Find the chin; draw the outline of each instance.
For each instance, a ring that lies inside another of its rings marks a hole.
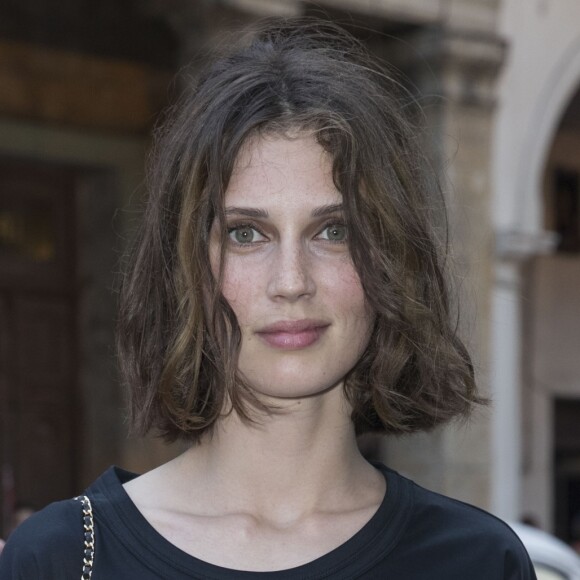
[[[311,398],[323,395],[334,389],[340,382],[332,386],[324,385],[314,385],[309,388],[304,386],[298,390],[295,385],[285,388],[281,385],[277,390],[261,390],[260,393],[265,396],[276,399],[294,400]]]
[[[254,391],[259,395],[280,399],[298,399],[314,397],[318,395],[322,395],[332,390],[342,384],[343,380],[343,375],[335,377],[330,377],[322,373],[317,376],[309,375],[308,370],[302,369],[298,372],[295,371],[277,372],[270,367],[267,374],[249,373],[244,375]]]

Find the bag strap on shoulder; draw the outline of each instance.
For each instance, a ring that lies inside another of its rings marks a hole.
[[[76,500],[81,502],[83,518],[84,542],[83,564],[81,580],[90,580],[92,575],[95,549],[95,538],[94,521],[92,507],[90,500],[86,495],[73,498]]]

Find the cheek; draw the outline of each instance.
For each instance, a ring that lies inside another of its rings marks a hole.
[[[251,315],[250,308],[252,304],[256,304],[260,293],[260,275],[253,267],[250,274],[247,268],[244,267],[235,260],[231,260],[225,265],[223,275],[222,294],[236,315],[240,326],[246,325],[249,321]]]
[[[346,259],[339,264],[335,264],[331,267],[323,269],[321,279],[323,281],[325,289],[328,294],[334,295],[336,301],[350,303],[354,305],[364,302],[364,293],[360,279],[351,261]]]
[[[240,268],[236,268],[236,261],[226,259],[222,275],[222,294],[240,321],[240,305],[247,300],[243,297],[248,291],[247,280]],[[209,253],[211,269],[213,276],[217,280],[219,273],[219,244],[215,242],[210,247]]]
[[[360,279],[352,263],[348,262],[337,269],[327,272],[324,278],[324,302],[343,320],[346,331],[354,331],[360,334],[367,335],[374,318],[373,312],[366,299]]]

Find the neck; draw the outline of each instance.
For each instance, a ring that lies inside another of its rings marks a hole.
[[[370,483],[376,493],[377,485],[382,486],[381,476],[364,460],[357,447],[354,426],[350,418],[350,409],[345,400],[342,388],[335,388],[320,396],[287,402],[280,411],[267,416],[261,416],[257,424],[248,424],[232,413],[220,421],[213,435],[188,451],[178,459],[184,482],[198,481],[190,493],[199,495],[199,487],[211,491],[212,498],[219,497],[224,509],[248,511],[277,519],[296,519],[317,510],[332,509],[361,488],[361,484]]]

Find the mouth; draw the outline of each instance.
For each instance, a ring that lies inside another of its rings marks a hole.
[[[268,345],[275,348],[293,350],[305,348],[315,344],[322,336],[330,324],[328,322],[317,320],[303,319],[305,320],[294,320],[280,321],[265,327],[255,333]]]

